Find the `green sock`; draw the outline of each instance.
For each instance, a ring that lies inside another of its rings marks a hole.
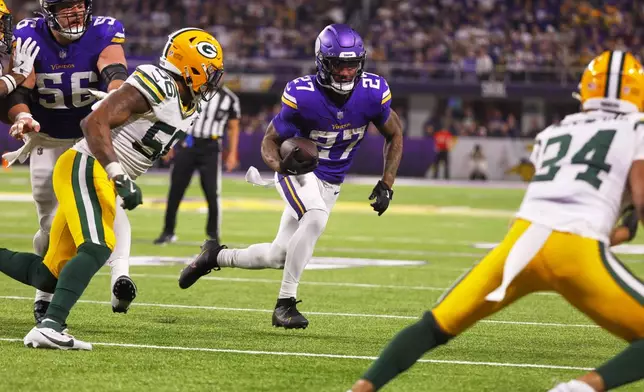
[[[644,379],[644,338],[631,343],[629,347],[596,370],[600,375],[604,382],[606,391],[614,388],[628,384],[638,380]]]
[[[105,263],[111,254],[111,250],[108,247],[89,243],[79,246],[77,255],[69,261],[61,271],[52,301],[49,307],[45,317],[61,324],[65,324],[70,311],[85,290],[92,278]]]
[[[12,278],[25,284],[32,286],[45,292],[52,293],[55,288],[57,280],[45,265],[42,262],[44,258],[32,253],[24,253],[14,252],[0,247],[0,271]]]
[[[374,386],[375,390],[379,389],[399,374],[405,371],[410,367],[423,355],[428,351],[438,346],[446,343],[451,337],[442,331],[437,324],[431,312],[426,312],[421,320],[399,332],[393,340],[388,345],[362,378],[370,381]]]

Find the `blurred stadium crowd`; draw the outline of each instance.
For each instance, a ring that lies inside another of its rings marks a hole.
[[[227,71],[313,73],[314,41],[319,31],[328,23],[349,23],[362,33],[368,46],[368,68],[389,78],[448,79],[476,82],[489,79],[531,83],[543,81],[577,83],[582,69],[593,56],[606,49],[628,49],[640,59],[644,59],[644,47],[640,38],[644,32],[644,2],[628,0],[585,1],[573,0],[369,0],[365,1],[315,0],[99,0],[94,2],[94,14],[117,17],[126,25],[127,40],[124,48],[129,56],[156,56],[164,44],[168,33],[180,26],[194,25],[213,32],[225,48]],[[519,111],[487,104],[483,107],[465,103],[454,105],[446,99],[438,112],[430,114],[425,131],[447,128],[455,135],[474,135],[500,137],[530,136],[533,126],[519,127]],[[242,127],[246,132],[263,131],[275,110],[274,101],[258,105],[254,102],[243,118]],[[29,1],[16,10],[16,21],[29,16],[39,7],[36,1]],[[561,115],[554,113],[547,120],[556,121]]]

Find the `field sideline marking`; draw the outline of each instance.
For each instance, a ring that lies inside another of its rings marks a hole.
[[[327,358],[332,359],[376,360],[378,357],[370,356],[347,355],[298,352],[286,352],[266,351],[248,350],[205,348],[173,346],[166,346],[120,343],[111,343],[93,342],[90,344],[98,346],[116,347],[146,349],[184,351],[190,351],[237,354],[254,355],[288,356],[297,357]],[[418,362],[424,363],[445,364],[500,367],[532,368],[545,369],[572,370],[589,371],[594,369],[592,368],[554,365],[532,364],[521,364],[507,363],[452,360],[419,359]],[[0,341],[9,342],[22,342],[24,339],[8,338],[0,338]]]
[[[229,312],[271,313],[274,309],[237,308],[195,305],[168,304],[148,303],[141,303],[133,302],[130,306],[182,309],[188,309],[207,310]],[[418,320],[421,315],[415,316],[394,315],[380,314],[346,313],[324,312],[304,312],[308,315],[361,318],[401,319],[408,320]],[[553,323],[513,321],[491,320],[480,320],[481,323],[493,324],[520,325],[554,327],[587,328],[600,328],[596,325],[590,324],[575,324]],[[90,300],[79,300],[78,303],[101,305],[111,305],[111,302]],[[26,300],[33,301],[33,297],[7,296],[0,296],[0,299],[11,300]]]

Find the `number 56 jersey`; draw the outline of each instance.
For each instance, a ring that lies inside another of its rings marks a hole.
[[[34,118],[41,123],[41,131],[54,138],[63,139],[74,139],[83,137],[79,124],[81,120],[91,112],[91,105],[97,100],[89,93],[89,89],[101,89],[97,64],[101,52],[107,47],[113,45],[121,45],[125,40],[124,28],[120,21],[110,17],[94,16],[91,20],[83,37],[66,45],[61,45],[54,39],[44,18],[25,19],[17,24],[14,33],[15,39],[22,38],[23,43],[30,36],[41,48],[34,64],[34,69],[37,79],[31,108]]]
[[[567,116],[557,125],[552,125],[537,135],[531,159],[535,167],[535,174],[527,190],[517,216],[541,224],[554,230],[573,233],[608,243],[610,233],[618,217],[632,162],[636,160],[644,160],[644,113],[619,114],[601,111],[591,111]]]
[[[152,65],[141,65],[136,70],[125,82],[138,90],[147,100],[151,108],[147,113],[140,115],[134,115],[124,124],[119,127],[112,129],[112,143],[120,164],[131,178],[135,179],[147,171],[157,159],[166,154],[176,142],[185,138],[187,130],[198,117],[200,110],[194,105],[190,108],[184,107],[179,96],[178,86],[172,77],[164,70]],[[93,156],[85,139],[76,144],[72,149]],[[101,100],[94,108],[101,104]]]

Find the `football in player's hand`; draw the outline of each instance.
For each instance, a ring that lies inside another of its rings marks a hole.
[[[316,143],[309,139],[301,137],[294,137],[286,140],[280,145],[280,156],[284,158],[295,149],[299,149],[294,154],[295,160],[299,162],[310,162],[318,159],[318,152]]]

